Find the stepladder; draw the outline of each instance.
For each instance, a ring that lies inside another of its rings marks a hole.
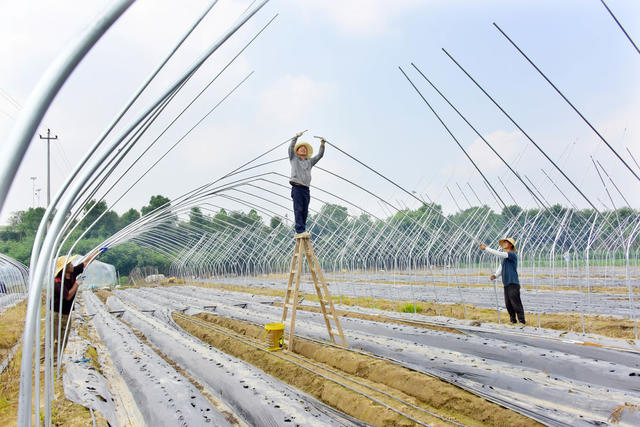
[[[310,238],[310,233],[300,233],[295,235],[295,247],[283,306],[282,323],[286,325],[288,310],[291,309],[291,317],[288,329],[288,350],[293,351],[294,345],[296,314],[300,297],[300,284],[304,271],[303,264],[306,257],[309,272],[318,298],[320,309],[324,319],[330,341],[335,344],[347,346],[346,340],[326,281],[319,262],[313,249]],[[336,334],[339,338],[341,343],[336,342]]]

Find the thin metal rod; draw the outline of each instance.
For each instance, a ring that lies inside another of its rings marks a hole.
[[[636,173],[618,153],[608,142],[584,116],[558,88],[555,84],[550,81],[549,79],[533,62],[503,30],[494,22],[493,24],[499,31],[516,49],[554,89],[581,118],[606,145],[625,166],[634,176],[640,182],[640,177]]]
[[[640,54],[640,50],[632,39],[616,17],[604,1],[605,0],[601,0],[601,2],[607,10],[619,27],[625,35],[634,48],[638,54]]]
[[[18,426],[29,426],[31,417],[31,392],[34,339],[35,328],[39,325],[37,317],[37,307],[39,303],[43,285],[48,280],[44,277],[51,277],[53,248],[56,242],[56,237],[61,231],[65,216],[69,213],[73,201],[91,176],[114,148],[113,147],[92,162],[64,196],[51,225],[50,231],[45,238],[35,270],[30,280],[27,314],[25,320],[25,324],[20,385],[19,413]],[[145,116],[156,107],[186,79],[189,75],[193,73],[225,42],[269,1],[263,0],[255,9],[244,15],[235,23],[216,41],[209,48],[196,62],[147,109],[142,115]],[[142,121],[141,117],[127,129],[113,144],[118,144]]]
[[[71,73],[93,46],[111,26],[128,8],[134,0],[119,0],[114,2],[73,42],[60,54],[44,74],[31,94],[18,120],[11,133],[3,151],[2,158],[7,160],[0,165],[0,210],[1,210],[18,168],[29,146],[31,140],[44,115],[60,89]],[[26,381],[25,369],[31,371],[31,363],[25,364],[25,354],[23,352],[21,382],[19,396],[18,425],[25,426],[31,426],[32,392],[32,386],[31,381]],[[28,329],[31,325],[25,325],[24,340],[24,351],[29,353],[26,358],[30,360],[32,356],[31,352],[34,345],[33,336]],[[48,222],[48,216],[44,216],[43,221]],[[34,316],[39,317],[37,311]]]
[[[554,186],[573,208],[577,210],[577,208],[575,205],[565,194],[556,184],[547,173],[543,168],[540,169],[547,178],[552,184]]]
[[[210,4],[179,41],[160,64],[149,76],[127,103],[125,107],[119,112],[117,116],[102,134],[97,141],[78,163],[76,167],[73,171],[67,178],[51,204],[53,206],[48,206],[43,218],[47,219],[52,215],[54,211],[53,207],[59,203],[61,195],[65,193],[80,171],[82,167],[86,164],[91,156],[97,151],[99,147],[113,129],[135,102],[170,59],[211,9],[216,4],[218,0],[213,0]],[[31,259],[31,265],[35,265],[38,258],[40,249],[45,232],[44,225],[47,221],[43,221],[37,231],[32,250]]]
[[[620,222],[616,206],[611,195],[605,182],[598,168],[598,166],[593,158],[591,156],[591,160],[602,184],[611,203],[613,211],[616,213],[616,217],[618,217],[618,225]]]
[[[625,197],[617,185],[609,175],[602,165],[599,160],[597,161],[596,161],[598,165],[602,170],[610,181],[621,197],[625,202],[628,207],[631,207],[631,205]]]
[[[451,131],[447,126],[442,119],[436,112],[420,91],[413,82],[407,75],[401,67],[398,67],[401,72],[418,94],[420,97],[429,108],[448,133],[465,155],[483,179],[493,190],[496,196],[500,201],[503,208],[507,206],[506,205],[500,196],[493,188],[493,187],[478,166]]]
[[[635,158],[631,152],[628,147],[625,147],[630,156],[638,169],[640,169],[640,165]]]
[[[520,176],[511,166],[484,137],[466,118],[449,100],[413,62],[411,64],[418,72],[432,87],[467,124],[474,132],[492,151],[526,188],[540,204],[545,205],[542,201],[538,199],[537,195],[532,191],[526,183]]]
[[[428,205],[424,205],[424,202],[406,189],[379,172],[330,142],[325,142],[333,147],[343,154],[390,183],[405,193],[425,206],[430,210],[433,210],[445,220],[452,224],[463,233],[467,235],[473,242],[478,242],[477,238],[461,227],[456,223],[440,212],[434,210],[432,206]],[[317,168],[345,180],[345,178],[337,175],[325,169],[315,166]],[[367,190],[367,192],[385,203],[390,204]],[[364,188],[350,181],[348,181],[359,188],[364,189]]]
[[[442,48],[443,52],[453,61],[474,84],[494,103],[497,107],[524,135],[562,175],[589,204],[593,209],[599,212],[595,205],[590,200],[579,188],[546,153],[520,126],[494,99],[484,89],[446,50]]]
[[[499,176],[497,178],[504,188],[505,190],[512,200],[515,206],[519,206],[517,202],[511,193],[508,188]],[[544,207],[546,205],[542,202],[539,203]],[[535,198],[538,199],[537,195],[534,195]]]

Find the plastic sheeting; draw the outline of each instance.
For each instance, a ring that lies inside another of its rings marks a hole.
[[[15,293],[7,295],[0,295],[0,313],[1,313],[11,308],[26,298],[27,294],[25,293]]]
[[[88,314],[94,314],[93,322],[101,339],[108,347],[111,357],[135,398],[138,407],[148,425],[155,426],[165,425],[184,426],[206,425],[225,426],[231,425],[223,414],[213,407],[205,397],[181,375],[150,348],[139,340],[131,330],[109,313],[93,293],[84,293]]]
[[[28,286],[28,272],[27,267],[10,258],[0,254],[0,313],[12,307],[25,298]]]
[[[621,340],[607,339],[609,344],[618,342],[619,349],[606,347],[596,348],[577,344],[568,339],[555,339],[536,332],[534,328],[514,329],[506,325],[487,328],[466,328],[464,335],[402,325],[367,321],[359,319],[343,318],[341,322],[348,342],[352,347],[390,358],[405,366],[433,375],[550,425],[592,425],[606,422],[613,409],[626,402],[640,405],[640,351]],[[282,308],[252,302],[250,296],[245,295],[246,309],[237,303],[242,294],[191,287],[140,289],[136,293],[159,304],[189,306],[193,309],[215,306],[215,311],[220,315],[263,324],[279,320]],[[298,310],[296,322],[296,333],[324,340],[328,339],[322,315]],[[640,414],[625,412],[621,425],[640,425]]]
[[[167,317],[170,312],[153,301],[135,296],[140,293],[135,290],[126,294],[128,301],[145,310],[153,310],[153,314],[136,310],[114,297],[109,297],[108,304],[112,310],[124,310],[123,319],[140,331],[161,351],[209,387],[214,395],[232,408],[237,415],[250,425],[271,426],[312,425],[317,426],[324,425],[345,426],[361,424],[330,408],[313,398],[285,384],[247,363],[205,344],[184,331]]]
[[[415,285],[352,281],[348,281],[332,283],[330,288],[333,295],[337,297],[341,295],[355,298],[392,299],[397,301],[438,302],[442,304],[453,304],[464,303],[495,310],[496,304],[504,311],[503,285],[497,282],[495,286],[476,287],[440,286],[435,287],[430,284]],[[540,290],[530,286],[521,288],[521,296],[525,310],[529,312],[554,313],[575,312],[573,313],[599,314],[629,318],[640,312],[640,299],[636,293],[630,306],[627,295],[618,288],[618,293],[601,291],[594,293],[580,292],[576,290]],[[286,289],[286,280],[281,281],[253,280],[251,286],[268,289]],[[313,282],[301,281],[300,292],[315,294]],[[245,278],[225,278],[219,282],[241,285],[247,285]],[[565,283],[558,283],[559,287]]]
[[[117,281],[117,277],[115,268],[113,265],[104,263],[97,260],[92,261],[84,271],[82,276],[80,288],[83,289],[88,289],[107,286],[114,286]]]
[[[85,358],[89,345],[87,340],[78,336],[74,329],[74,334],[70,337],[66,350],[67,354],[70,353],[70,358],[65,357],[65,363],[63,375],[63,383],[65,396],[67,399],[86,407],[100,412],[112,427],[117,427],[121,425],[116,414],[115,402],[110,390],[106,379],[91,366]]]

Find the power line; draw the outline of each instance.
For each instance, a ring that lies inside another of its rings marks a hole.
[[[14,98],[7,92],[4,89],[0,88],[0,95],[2,95],[12,106],[18,110],[22,109],[22,105]]]

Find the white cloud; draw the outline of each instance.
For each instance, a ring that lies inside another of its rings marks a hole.
[[[307,19],[317,19],[318,14],[328,17],[334,24],[338,30],[345,34],[361,36],[367,36],[383,34],[391,29],[395,20],[403,15],[420,6],[424,6],[424,2],[416,0],[346,0],[340,1],[312,0],[301,2],[297,1],[293,3],[304,9]]]
[[[504,130],[497,130],[485,135],[485,138],[502,157],[508,162],[513,161],[518,153],[522,150],[523,144],[518,131],[509,132]],[[505,166],[502,162],[479,137],[466,149],[471,158],[475,161],[483,171],[493,171]]]
[[[271,121],[275,120],[280,124],[296,127],[301,123],[309,122],[310,115],[324,103],[332,94],[334,87],[328,83],[314,80],[305,74],[296,75],[286,74],[262,92],[259,98],[259,104],[260,112],[259,116]]]

